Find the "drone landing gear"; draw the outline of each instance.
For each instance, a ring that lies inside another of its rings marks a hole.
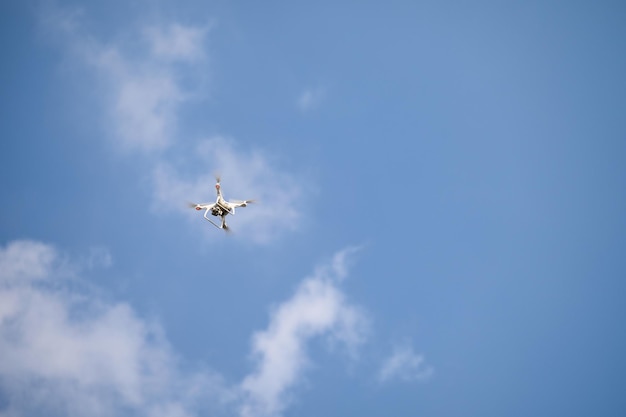
[[[220,229],[225,228],[222,226],[217,224],[210,219],[206,217],[204,218],[217,228]]]
[[[209,211],[210,210],[207,210],[204,215],[204,218],[217,228],[219,229],[223,229],[224,230],[229,231],[229,229],[224,218],[225,214],[221,216],[222,218],[222,224],[220,225],[217,224],[208,217],[207,215]]]

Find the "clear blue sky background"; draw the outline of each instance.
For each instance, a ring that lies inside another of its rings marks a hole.
[[[108,306],[126,304],[138,321],[159,323],[180,379],[205,368],[235,392],[259,365],[252,354],[253,334],[269,329],[276,311],[296,294],[301,282],[345,247],[360,247],[349,259],[347,277],[331,282],[361,319],[360,343],[334,342],[332,326],[302,339],[305,363],[279,394],[281,406],[265,414],[291,416],[626,416],[626,59],[626,5],[617,1],[375,1],[303,2],[171,1],[57,2],[15,1],[0,5],[0,89],[0,183],[2,191],[0,242],[8,269],[11,243],[25,240],[55,248],[58,264],[72,264],[77,272],[53,285],[24,284],[52,297],[56,288]],[[9,371],[6,356],[0,370],[0,416],[82,415],[49,400],[28,404],[29,377],[51,386],[68,375],[39,373],[25,365]],[[226,198],[259,197],[259,205],[243,209],[228,221],[235,232],[229,237],[183,207],[187,199],[213,200],[212,174],[221,171]],[[199,30],[191,55],[159,54],[149,33],[171,34],[172,25]],[[102,415],[148,415],[143,404],[108,397],[78,377],[76,396],[93,397],[113,408]],[[119,107],[122,88],[147,76],[170,80],[182,96],[147,87],[126,107]],[[28,351],[28,329],[9,314],[1,328],[2,346]],[[189,415],[210,415],[215,406],[177,400]],[[244,415],[245,399],[234,399],[218,410],[225,415]],[[400,350],[409,355],[384,377],[385,364]],[[80,308],[73,305],[67,324],[82,323]],[[149,141],[162,136],[166,144],[134,145],[143,136]],[[49,345],[52,352],[63,350],[62,333]],[[263,167],[251,169],[254,154]],[[111,49],[119,56],[103,63]],[[150,102],[151,90],[163,94]]]

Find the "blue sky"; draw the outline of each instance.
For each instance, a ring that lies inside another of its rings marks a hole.
[[[625,414],[626,288],[626,167],[626,7],[619,2],[316,2],[154,1],[110,2],[37,1],[5,2],[0,8],[2,52],[0,111],[0,178],[3,195],[0,222],[0,416],[140,416],[167,417],[219,415],[240,417],[380,415],[409,416],[620,416]],[[226,236],[185,204],[214,200],[214,173],[220,172],[226,198],[258,198],[228,221],[234,232]]]

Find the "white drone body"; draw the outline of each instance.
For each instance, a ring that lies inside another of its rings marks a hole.
[[[238,200],[228,201],[223,198],[221,191],[220,178],[217,176],[215,186],[217,194],[217,198],[215,203],[197,204],[192,203],[189,205],[198,211],[205,210],[204,214],[204,218],[216,227],[228,231],[229,228],[226,222],[226,216],[230,214],[235,215],[235,209],[239,207],[246,207],[249,203],[253,203],[253,200],[244,200],[242,201]],[[208,217],[209,213],[213,216],[217,217],[221,217],[221,224],[219,225],[213,221]]]

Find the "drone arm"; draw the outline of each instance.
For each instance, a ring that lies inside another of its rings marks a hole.
[[[231,214],[234,214],[235,208],[240,207],[247,207],[248,204],[253,202],[255,200],[242,200],[244,201],[239,200],[235,200],[235,201],[228,202],[229,207],[231,210]]]

